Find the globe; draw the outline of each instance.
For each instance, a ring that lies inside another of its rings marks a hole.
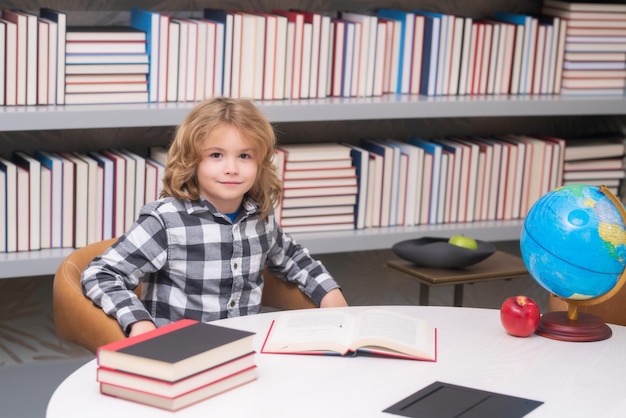
[[[543,287],[550,292],[564,299],[584,300],[598,297],[610,291],[616,284],[626,266],[626,231],[623,219],[617,207],[597,186],[579,185],[568,185],[554,190],[544,195],[532,206],[525,219],[520,240],[520,248],[524,262],[531,276]]]
[[[544,195],[531,207],[524,221],[520,239],[520,249],[523,260],[532,278],[545,289],[571,304],[592,302],[615,289],[626,267],[626,230],[622,214],[624,209],[621,203],[609,192],[605,193],[597,186],[578,184],[558,188]]]

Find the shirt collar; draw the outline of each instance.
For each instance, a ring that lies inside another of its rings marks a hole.
[[[199,200],[185,200],[184,202],[186,210],[188,214],[197,214],[207,212],[213,213],[212,214],[217,217],[223,217],[225,216],[208,201],[201,196]],[[246,217],[258,212],[260,205],[255,201],[249,197],[245,197],[242,206],[243,211],[245,211]]]

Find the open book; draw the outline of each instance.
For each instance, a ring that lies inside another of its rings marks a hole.
[[[270,328],[262,348],[261,353],[304,354],[327,354],[346,355],[361,352],[418,360],[436,361],[436,329],[426,321],[385,309],[373,308],[353,314],[346,310],[326,308],[310,310],[281,312]]]

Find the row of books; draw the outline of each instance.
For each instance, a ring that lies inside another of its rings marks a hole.
[[[72,38],[78,29],[67,25],[67,13],[41,8],[40,14],[4,9],[0,27],[4,50],[0,54],[5,81],[0,95],[4,105],[127,102],[145,102],[145,91],[135,91],[147,78],[148,102],[198,101],[213,96],[247,97],[267,100],[375,96],[390,93],[436,95],[498,94],[552,94],[561,92],[565,53],[571,63],[574,50],[586,53],[582,36],[575,35],[580,29],[569,18],[546,7],[541,16],[499,12],[486,20],[428,11],[385,8],[364,12],[341,11],[326,13],[298,10],[275,9],[270,12],[212,9],[183,13],[183,18],[136,8],[131,9],[129,28],[144,32],[143,40],[112,37],[118,27],[92,29],[88,41]],[[598,35],[593,42],[593,52],[616,47],[612,41]],[[127,92],[107,90],[103,83],[114,84],[118,90],[126,83]],[[89,72],[89,77],[76,77],[78,68]],[[81,81],[91,86],[76,86]],[[121,53],[112,47],[123,47]]]
[[[412,138],[405,142],[393,139],[364,139],[358,146],[351,144],[296,144],[279,147],[276,153],[276,164],[284,186],[284,196],[276,211],[278,217],[285,230],[291,232],[356,229],[375,227],[406,226],[523,218],[534,202],[542,195],[565,183],[604,184],[618,196],[620,183],[626,174],[624,170],[624,134],[610,134],[570,141],[546,136],[525,136],[521,135],[452,137],[428,139]]]
[[[275,164],[283,185],[283,196],[275,210],[278,220],[287,232],[307,232],[497,220],[520,219],[540,196],[556,187],[569,182],[593,184],[601,182],[617,194],[624,175],[624,137],[620,132],[609,136],[567,140],[552,137],[519,135],[448,137],[429,139],[412,138],[406,141],[391,139],[363,139],[359,144],[323,143],[280,145],[275,152]],[[126,149],[110,149],[87,152],[14,151],[11,159],[0,157],[0,252],[29,251],[50,248],[75,248],[123,234],[137,218],[140,208],[146,203],[156,200],[160,194],[167,153],[164,147],[151,147],[146,158]]]
[[[585,95],[623,95],[626,84],[626,9],[625,4],[572,2],[547,0],[543,4],[542,10],[543,14],[564,19],[567,23],[567,29],[565,38],[562,83],[562,94]]]
[[[599,186],[604,184],[615,196],[620,196],[622,182],[626,175],[626,153],[624,145],[624,135],[620,132],[611,132],[601,135],[595,135],[592,142],[589,137],[574,138],[568,140],[564,158],[564,165],[563,184],[580,183]]]
[[[149,332],[99,347],[97,353],[98,366],[96,379],[99,384],[101,393],[167,410],[174,411],[184,408],[255,380],[256,376],[255,351],[253,345],[254,333],[195,321],[184,319]]]
[[[146,203],[157,199],[161,190],[165,163],[165,151],[160,148],[154,148],[147,159],[127,149],[84,152],[52,152],[37,150],[32,154],[15,150],[11,159],[0,157],[0,252],[29,251],[51,248],[78,248],[102,240],[119,236],[128,229],[137,218],[141,207]]]

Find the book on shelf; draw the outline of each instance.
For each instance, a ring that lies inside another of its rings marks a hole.
[[[16,168],[17,190],[16,198],[17,211],[17,251],[29,251],[29,242],[30,228],[29,224],[30,220],[29,211],[29,174],[27,170],[17,164]]]
[[[613,170],[597,170],[575,171],[564,171],[563,176],[563,181],[570,181],[574,180],[583,182],[587,180],[610,179],[622,179],[626,178],[626,172],[622,169],[615,169]]]
[[[387,19],[391,19],[400,22],[400,36],[398,70],[397,80],[396,84],[391,86],[393,93],[408,94],[410,90],[410,84],[413,44],[415,21],[415,13],[410,11],[403,10],[392,8],[379,8],[376,12],[379,17]]]
[[[234,20],[233,13],[224,10],[212,8],[204,8],[204,18],[212,20],[219,23],[220,30],[216,31],[217,36],[216,41],[217,46],[216,51],[222,51],[221,59],[216,62],[216,75],[218,76],[216,80],[216,88],[225,96],[231,96],[232,64],[233,30]],[[218,85],[219,79],[221,77],[221,85]],[[219,66],[221,61],[221,67]],[[221,39],[221,44],[219,43]]]
[[[568,78],[564,77],[562,81],[562,87],[568,89],[589,89],[587,88],[596,89],[624,89],[626,86],[626,79],[622,78],[601,78],[597,79],[583,78]]]
[[[439,36],[439,51],[437,57],[437,77],[435,87],[435,95],[444,95],[449,89],[448,87],[450,75],[450,64],[452,57],[452,37],[454,29],[454,20],[452,15],[421,10],[417,10],[414,14],[420,14],[424,16],[429,16],[439,20],[440,27]]]
[[[48,105],[48,98],[49,88],[48,84],[50,80],[49,70],[50,59],[49,55],[50,51],[50,28],[48,22],[40,18],[37,18],[37,95],[36,104],[41,105]]]
[[[588,88],[584,89],[578,88],[571,88],[561,87],[561,95],[566,96],[585,96],[589,97],[594,96],[623,96],[624,92],[624,88]]]
[[[532,76],[535,60],[535,52],[537,33],[538,19],[531,15],[519,14],[515,13],[497,12],[496,19],[507,22],[523,26],[523,41],[522,54],[520,64],[520,75],[519,94],[528,94],[531,90]]]
[[[583,11],[574,11],[558,8],[549,7],[545,5],[542,6],[541,12],[545,14],[557,16],[572,21],[580,20],[585,21],[597,21],[598,26],[602,26],[602,22],[609,21],[626,21],[626,13],[621,12],[615,13],[617,12]]]
[[[61,214],[61,248],[73,248],[74,244],[75,224],[74,225],[75,215],[75,209],[74,205],[75,197],[75,165],[73,161],[69,159],[59,152],[55,152],[56,157],[61,161],[62,173],[62,183],[61,205],[62,209]]]
[[[357,178],[354,172],[351,176],[327,178],[327,177],[316,178],[312,177],[304,179],[283,179],[283,189],[298,189],[311,188],[324,187],[347,186],[352,186],[357,184]]]
[[[315,207],[322,206],[347,205],[356,205],[357,194],[341,194],[339,195],[329,195],[309,197],[308,196],[300,197],[283,198],[281,202],[283,210],[290,208]]]
[[[309,311],[299,311],[281,312],[276,320],[271,325],[261,350],[262,353],[283,354],[304,354],[317,355],[321,354],[352,355],[362,353],[416,360],[437,361],[437,329],[426,321],[410,316],[392,312],[381,308],[365,309],[357,314],[335,309]]]
[[[301,85],[303,54],[304,22],[304,13],[295,10],[279,9],[273,9],[271,13],[286,17],[288,21],[288,26],[293,26],[293,48],[291,57],[287,60],[285,72],[290,76],[290,84],[286,89],[291,93],[285,98],[297,99],[301,99]]]
[[[86,171],[85,180],[87,184],[84,195],[86,199],[86,242],[89,244],[102,240],[101,229],[101,214],[98,218],[98,214],[102,209],[102,186],[99,181],[98,176],[98,164],[96,160],[90,157],[87,153],[81,152],[75,152],[71,154],[86,163]]]
[[[156,329],[152,331],[99,347],[96,354],[98,366],[152,378],[174,382],[253,352],[253,339],[254,333],[187,319],[183,319]]]
[[[407,169],[406,200],[404,225],[409,226],[418,225],[420,217],[420,205],[422,198],[422,182],[424,166],[424,150],[414,145],[393,139],[387,139],[386,142],[399,147],[402,153],[407,155]]]
[[[95,93],[118,92],[147,92],[147,81],[140,81],[142,82],[124,83],[70,83],[72,82],[66,83],[66,91],[68,94],[73,93]]]
[[[51,248],[58,248],[62,247],[61,229],[62,223],[62,215],[63,211],[62,204],[63,171],[62,160],[56,154],[42,150],[35,150],[34,155],[40,162],[42,167],[48,168],[51,172],[51,233]]]
[[[429,202],[428,212],[427,210],[428,218],[428,223],[435,224],[437,223],[437,217],[439,198],[441,183],[440,184],[441,170],[442,146],[431,141],[429,141],[419,138],[411,138],[408,142],[423,149],[425,153],[431,155],[430,159],[431,170],[429,170],[428,177],[430,181],[427,188],[423,190],[423,202]]]
[[[360,12],[346,11],[340,11],[339,13],[342,19],[361,23],[361,49],[360,58],[357,67],[359,71],[357,96],[362,97],[368,97],[373,95],[376,54],[376,39],[377,19],[373,14]]]
[[[100,42],[109,41],[147,41],[146,32],[129,26],[115,25],[92,25],[88,26],[80,25],[68,25],[66,28],[66,41],[96,41]]]
[[[89,182],[89,168],[86,162],[74,154],[69,152],[64,152],[59,154],[67,161],[72,163],[74,168],[74,176],[73,180],[74,184],[74,221],[73,219],[74,226],[73,247],[80,248],[88,244],[87,234],[88,224],[88,206]]]
[[[321,197],[326,196],[349,195],[357,195],[358,191],[358,187],[355,183],[354,185],[344,186],[325,186],[315,187],[293,188],[284,188],[283,193],[283,198],[300,197]]]
[[[355,221],[354,210],[352,213],[327,215],[311,215],[288,217],[284,216],[284,212],[281,221],[281,226],[284,228],[296,228],[302,226],[311,226],[316,225],[320,227],[319,230],[322,230],[326,225],[341,224],[349,224],[353,227],[349,228],[353,230]]]
[[[66,54],[65,64],[149,64],[149,57],[147,53],[135,53],[113,54],[107,54],[88,53],[84,54]]]
[[[280,149],[286,152],[286,163],[294,162],[315,161],[342,160],[348,160],[351,158],[350,153],[350,148],[338,143],[309,143],[305,144],[290,144],[278,145]]]
[[[134,52],[138,53],[147,52],[150,58],[150,69],[148,73],[148,102],[164,101],[158,97],[159,71],[159,61],[161,61],[159,43],[161,39],[160,33],[161,27],[161,21],[159,13],[146,10],[134,7],[130,11],[130,27],[146,32],[146,41],[143,45],[143,49]]]
[[[131,157],[118,149],[109,149],[104,151],[106,155],[116,160],[116,181],[119,187],[116,191],[116,208],[118,204],[121,206],[123,230],[128,230],[132,225],[136,218],[135,211],[135,203],[136,171],[136,161]],[[120,195],[117,194],[120,191]]]
[[[70,54],[73,53],[79,53],[83,54],[88,53],[100,53],[104,54],[109,53],[142,53],[146,51],[146,43],[142,41],[133,41],[117,42],[113,41],[109,42],[83,41],[74,41],[70,42],[66,42],[66,53]]]
[[[12,162],[0,156],[0,170],[3,174],[6,182],[5,191],[6,189],[6,234],[0,238],[5,241],[4,247],[6,252],[13,252],[17,251],[17,195],[17,166]]]
[[[624,157],[618,157],[616,158],[611,158],[591,159],[585,160],[569,161],[565,162],[564,167],[564,171],[575,171],[598,170],[610,170],[625,169]]]
[[[621,132],[601,133],[584,137],[567,139],[565,145],[564,161],[568,162],[578,160],[596,159],[603,158],[620,157],[625,155],[625,146],[624,142],[625,138]]]
[[[16,99],[15,104],[20,105],[27,105],[26,96],[27,80],[28,40],[28,24],[26,16],[18,11],[4,8],[1,13],[4,19],[13,23],[16,29],[16,81]],[[36,86],[36,82],[30,85]]]
[[[376,60],[374,74],[374,80],[373,95],[376,96],[391,92],[391,87],[393,81],[394,87],[398,82],[392,80],[393,76],[397,77],[399,54],[399,42],[397,38],[400,32],[400,23],[392,19],[387,19],[377,16],[376,19],[377,24],[376,35]]]
[[[51,234],[52,226],[52,175],[50,169],[42,165],[41,168],[41,194],[40,198],[41,210],[40,225],[41,229],[40,234],[40,249],[47,249],[52,248]],[[0,215],[0,223],[7,221],[4,213]],[[6,232],[6,227],[4,227],[4,231],[0,232],[0,237],[3,237]],[[0,211],[6,211],[5,205],[1,205]],[[4,193],[0,191],[0,196],[4,196]]]
[[[102,104],[125,103],[148,103],[148,92],[99,92],[97,93],[67,93],[65,96],[65,104],[69,105],[78,104]]]
[[[321,168],[296,170],[285,168],[283,175],[283,180],[295,180],[318,179],[343,178],[344,177],[353,177],[358,174],[355,167],[351,165],[351,161],[347,159],[348,166],[340,168]]]
[[[429,96],[433,96],[436,94],[437,78],[443,75],[437,73],[438,58],[440,51],[440,35],[441,19],[436,16],[429,15],[425,15],[423,40],[424,39],[422,62],[422,66],[419,93]]]
[[[50,62],[56,64],[56,85],[54,89],[56,97],[54,99],[53,103],[60,105],[64,104],[65,94],[64,88],[65,84],[65,67],[66,43],[61,40],[66,39],[67,17],[66,13],[53,9],[44,7],[40,9],[40,16],[56,23],[56,41],[57,39],[56,58]]]
[[[7,234],[7,205],[3,203],[0,207],[0,252],[7,252],[7,244],[6,240]],[[7,191],[6,176],[6,172],[0,169],[0,196],[6,196]]]
[[[255,380],[256,378],[256,371],[254,367],[251,368],[238,372],[212,383],[195,389],[180,395],[171,397],[157,395],[147,392],[105,383],[100,383],[100,392],[103,394],[144,404],[171,411],[176,411],[238,387]]]
[[[392,218],[392,190],[394,185],[392,179],[394,175],[394,148],[379,141],[370,139],[361,139],[360,146],[372,154],[382,157],[382,176],[379,172],[379,183],[382,178],[382,189],[380,193],[380,202],[376,196],[373,204],[380,206],[380,216],[378,226],[385,227],[390,226],[390,222],[395,218],[395,212]],[[397,200],[393,203],[397,205]]]
[[[126,160],[115,152],[109,149],[101,150],[101,154],[111,162],[113,175],[112,176],[113,183],[112,190],[112,230],[113,236],[121,236],[127,228],[125,221],[126,211],[125,201],[126,195]]]
[[[574,0],[563,1],[561,0],[543,0],[543,6],[552,8],[578,12],[611,12],[622,13],[626,12],[626,4],[616,1],[605,1],[597,2]]]
[[[94,74],[141,74],[145,76],[149,73],[149,64],[114,63],[102,63],[98,64],[68,64],[64,67],[67,75]]]
[[[458,80],[455,87],[451,89],[452,94],[463,95],[467,94],[467,83],[470,61],[470,53],[472,38],[473,18],[469,17],[463,17],[463,23],[461,53]]]
[[[41,162],[24,151],[13,151],[13,161],[17,166],[22,168],[26,171],[28,180],[27,186],[25,191],[27,194],[27,206],[18,209],[23,213],[18,213],[18,217],[25,214],[29,220],[27,222],[28,227],[26,228],[27,234],[25,237],[27,244],[26,250],[40,250],[41,212]]]
[[[282,217],[286,218],[295,217],[315,216],[332,215],[341,215],[352,214],[355,210],[354,205],[330,205],[326,206],[318,206],[304,207],[284,208],[282,210]]]
[[[139,390],[157,396],[172,398],[177,397],[204,386],[210,385],[235,374],[242,371],[246,371],[255,367],[255,353],[250,353],[199,372],[190,376],[173,382],[169,381],[150,378],[139,375],[102,367],[98,367],[96,379],[100,384],[105,384],[117,386],[124,388]]]
[[[97,161],[102,177],[102,240],[119,236],[114,233],[113,225],[114,213],[115,168],[113,161],[101,152],[97,151],[92,151],[87,154]]]
[[[17,105],[17,58],[18,54],[17,47],[17,26],[15,23],[5,19],[0,19],[0,22],[5,29],[4,42],[3,41],[4,49],[4,61],[2,64],[3,80],[4,80],[2,89],[4,89],[2,96],[2,105]]]
[[[602,79],[609,78],[607,79],[620,78],[626,78],[626,70],[563,70],[563,79],[571,78],[584,79],[588,78],[593,79]],[[626,56],[625,61],[626,63]]]

